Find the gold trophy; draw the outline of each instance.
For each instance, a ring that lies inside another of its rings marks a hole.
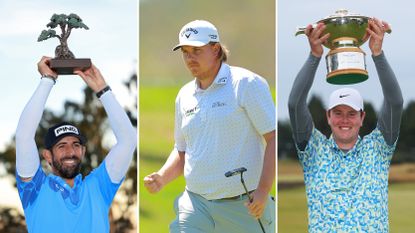
[[[72,74],[75,69],[85,70],[91,66],[91,60],[88,58],[77,59],[74,55],[69,49],[67,41],[71,33],[72,29],[77,28],[83,28],[87,30],[90,29],[82,21],[82,19],[77,15],[72,13],[68,15],[62,14],[55,14],[51,17],[50,21],[46,26],[53,29],[43,30],[38,38],[38,42],[54,37],[58,38],[61,44],[55,48],[55,58],[50,60],[50,68],[59,74],[67,75]],[[57,35],[54,29],[59,26],[61,30],[61,34]]]
[[[330,33],[330,37],[323,45],[331,50],[329,52],[326,56],[327,76],[327,82],[333,84],[352,84],[362,82],[368,79],[368,73],[366,69],[366,63],[364,51],[360,49],[360,46],[365,43],[368,38],[366,35],[366,31],[370,17],[350,13],[344,9],[335,11],[335,14],[329,16],[319,21],[313,25],[313,29],[318,23],[324,23],[326,27],[323,34]],[[302,27],[297,29],[296,35],[303,34],[306,28]],[[389,29],[388,33],[392,33]]]

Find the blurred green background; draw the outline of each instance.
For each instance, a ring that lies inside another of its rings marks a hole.
[[[182,26],[195,19],[202,19],[210,21],[218,28],[221,42],[227,46],[230,51],[229,64],[246,68],[251,70],[266,78],[273,90],[275,85],[275,1],[271,0],[231,0],[221,1],[217,0],[205,1],[183,0],[140,0],[139,19],[140,26],[139,93],[139,197],[139,228],[141,233],[161,233],[168,232],[168,225],[174,218],[173,201],[184,189],[185,184],[183,176],[168,185],[160,192],[154,195],[148,193],[145,189],[142,181],[145,175],[158,170],[163,165],[174,145],[173,133],[174,113],[174,103],[176,95],[181,86],[193,79],[185,67],[180,52],[171,52],[172,47],[178,43],[178,34]]]

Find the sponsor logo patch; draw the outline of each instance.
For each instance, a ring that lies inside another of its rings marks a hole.
[[[213,35],[215,34],[211,35],[213,34],[209,35],[210,38],[213,39],[217,39],[217,35]]]
[[[79,135],[79,133],[76,127],[75,127],[71,125],[64,125],[59,127],[54,130],[55,136],[58,137],[60,135],[68,133],[73,133]]]
[[[227,83],[227,77],[220,77],[222,78],[218,79],[217,83],[219,84],[223,84]]]
[[[226,105],[226,103],[217,101],[213,103],[212,104],[212,108],[222,107]]]
[[[351,95],[349,94],[343,94],[345,95],[340,95],[339,98],[343,98]]]
[[[198,34],[198,31],[196,29],[192,28],[187,28],[181,32],[181,36],[182,38],[185,34],[186,38],[190,38],[189,37],[193,31],[194,34]],[[190,32],[187,34],[185,33]]]
[[[199,110],[199,106],[194,106],[196,107],[186,110],[185,111],[185,115],[184,113],[185,117],[187,117],[193,115]]]

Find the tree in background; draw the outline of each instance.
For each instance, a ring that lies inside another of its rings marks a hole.
[[[399,137],[397,147],[397,153],[394,157],[394,161],[399,163],[402,162],[415,162],[415,147],[414,143],[415,139],[415,101],[410,101],[404,110],[402,116],[402,120]]]
[[[108,152],[103,139],[107,138],[107,133],[110,128],[105,111],[101,104],[91,89],[87,87],[83,90],[84,94],[84,100],[80,103],[68,101],[64,103],[65,112],[59,115],[47,110],[45,110],[36,134],[35,141],[38,146],[43,146],[43,136],[46,135],[47,129],[53,125],[63,121],[71,122],[78,127],[88,140],[86,145],[87,149],[86,155],[82,163],[81,172],[84,176],[88,174],[102,162]],[[127,174],[123,184],[117,194],[124,197],[112,204],[111,211],[116,208],[120,216],[112,215],[111,229],[111,233],[123,233],[133,229],[133,223],[131,217],[136,210],[133,206],[137,203],[136,195],[137,189],[137,156],[133,156],[133,160]],[[14,233],[27,232],[24,221],[24,217],[17,212],[6,208],[0,210],[0,233]],[[127,89],[131,99],[132,104],[126,108],[127,115],[134,126],[137,126],[137,75],[133,74],[124,84]],[[4,176],[15,177],[15,144],[13,140],[0,155],[0,162],[6,167],[6,174],[0,174]],[[44,168],[48,167],[43,159],[41,159]]]

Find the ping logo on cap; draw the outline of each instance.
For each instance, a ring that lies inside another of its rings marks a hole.
[[[59,137],[57,136],[67,133],[73,133],[79,135],[78,129],[75,127],[71,125],[63,125],[59,127],[54,130],[55,136],[55,137]]]

